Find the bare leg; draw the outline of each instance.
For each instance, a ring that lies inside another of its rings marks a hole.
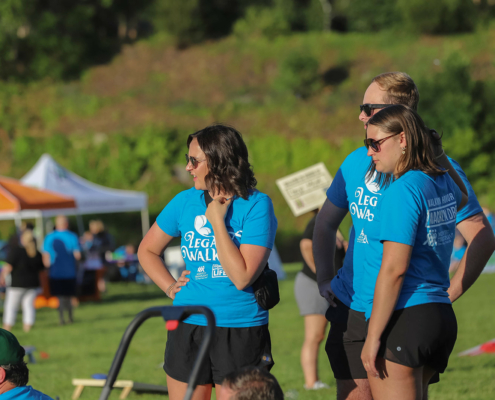
[[[381,377],[376,377],[369,375],[369,380],[371,389],[373,396],[376,400],[393,400],[397,399],[406,400],[422,400],[423,396],[423,367],[415,368],[407,367],[378,357],[376,364]]]
[[[436,371],[436,370],[427,365],[426,364],[423,368],[423,400],[428,400],[428,387],[430,379],[435,375]]]
[[[187,383],[178,381],[174,379],[167,375],[167,385],[169,393],[169,400],[182,400],[185,395],[187,387]],[[195,390],[193,395],[192,400],[210,400],[211,397],[212,387],[211,383],[206,385],[198,385]]]
[[[305,337],[301,352],[301,365],[303,370],[305,381],[305,387],[312,388],[316,381],[318,381],[317,363],[318,359],[318,352],[320,344],[325,336],[325,330],[327,323],[325,316],[317,314],[307,315],[304,317],[305,329]]]
[[[13,326],[9,325],[3,324],[3,329],[9,331],[11,331],[12,327]]]
[[[369,383],[368,379],[364,379],[346,380],[337,379],[337,400],[373,400]]]
[[[23,324],[23,331],[27,333],[28,332],[31,330],[32,326],[32,325],[27,324]]]

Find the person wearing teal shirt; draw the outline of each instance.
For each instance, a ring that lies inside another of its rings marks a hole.
[[[385,189],[377,214],[378,221],[366,231],[368,244],[363,248],[365,259],[363,287],[359,294],[361,303],[366,304],[366,316],[369,321],[366,340],[360,357],[367,372],[373,398],[389,398],[412,399],[424,398],[430,380],[435,374],[444,372],[457,337],[457,323],[448,293],[449,283],[449,265],[455,233],[457,211],[468,202],[467,190],[462,180],[450,163],[441,146],[440,136],[432,134],[415,111],[403,105],[393,105],[383,109],[368,121],[366,145],[371,163],[368,174],[379,173],[378,184]]]
[[[23,360],[25,354],[25,350],[19,343],[17,339],[13,334],[6,330],[0,328],[0,400],[8,400],[12,399],[21,400],[53,400],[52,398],[38,391],[27,385],[29,377],[29,371],[26,364]]]

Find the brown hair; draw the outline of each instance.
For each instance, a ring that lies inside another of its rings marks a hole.
[[[234,393],[230,400],[283,400],[284,396],[283,392],[278,382],[274,376],[264,369],[254,367],[246,367],[240,370],[232,372],[226,375],[222,385],[225,385],[231,389]]]
[[[405,105],[415,110],[416,110],[419,102],[419,92],[413,80],[408,74],[401,72],[387,72],[379,75],[373,78],[372,83],[376,82],[382,90],[386,91],[385,100],[387,104],[400,104]]]
[[[36,243],[33,234],[31,230],[26,230],[21,234],[20,239],[21,244],[24,248],[29,257],[32,258],[36,256],[37,252]]]
[[[420,116],[412,109],[403,105],[392,105],[375,114],[368,122],[369,125],[374,125],[384,132],[392,135],[404,132],[406,137],[407,145],[405,152],[398,161],[397,172],[394,176],[395,180],[410,170],[419,170],[429,175],[440,175],[446,172],[436,161],[433,148],[437,143],[430,130],[426,126]],[[388,185],[392,178],[390,174],[380,174],[377,179],[380,186]],[[368,176],[372,176],[375,172],[375,164],[371,163],[368,172]]]
[[[205,128],[188,136],[187,143],[188,148],[193,139],[197,139],[199,147],[205,154],[207,160],[208,172],[205,178],[207,189],[213,193],[223,192],[236,195],[244,199],[248,198],[251,190],[255,188],[257,183],[251,166],[248,160],[248,151],[240,133],[234,128],[226,125],[217,124]]]

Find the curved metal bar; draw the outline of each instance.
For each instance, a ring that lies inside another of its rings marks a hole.
[[[99,400],[107,400],[114,385],[133,336],[142,323],[148,319],[153,317],[162,316],[164,320],[177,320],[181,321],[193,314],[202,314],[206,317],[207,321],[204,338],[198,353],[188,384],[184,400],[190,400],[197,383],[198,373],[206,358],[207,352],[211,344],[213,337],[215,325],[215,317],[211,310],[203,306],[186,306],[182,307],[166,306],[160,307],[152,307],[142,311],[132,320],[124,333],[109,371],[107,379],[100,395]]]

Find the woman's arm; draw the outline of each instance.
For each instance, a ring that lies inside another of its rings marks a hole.
[[[147,274],[153,281],[159,287],[173,299],[178,291],[180,291],[180,287],[185,285],[189,280],[186,276],[191,271],[184,271],[181,277],[176,281],[167,269],[161,257],[161,255],[173,238],[173,237],[162,231],[155,222],[141,242],[137,253],[139,261],[141,265]],[[169,293],[166,292],[168,288]]]
[[[361,357],[365,368],[370,374],[378,375],[375,362],[380,345],[380,339],[383,332],[388,323],[396,305],[409,264],[412,251],[412,246],[389,241],[385,241],[383,247],[383,256],[380,271],[376,282],[373,303],[373,308],[370,320],[366,341],[362,351]]]
[[[227,230],[225,223],[225,216],[232,200],[228,200],[224,197],[218,196],[208,206],[205,215],[212,226],[214,233],[218,257],[224,271],[234,284],[238,290],[242,290],[250,286],[259,276],[267,263],[271,250],[265,247],[256,245],[242,244],[239,249],[232,240]]]
[[[304,260],[312,272],[316,274],[316,268],[314,259],[313,254],[313,242],[312,240],[307,238],[303,238],[300,242],[300,248],[301,254]]]
[[[6,279],[9,273],[10,274],[12,272],[13,268],[11,264],[7,263],[5,263],[2,268],[1,274],[0,277],[0,286],[5,286],[6,282]]]

